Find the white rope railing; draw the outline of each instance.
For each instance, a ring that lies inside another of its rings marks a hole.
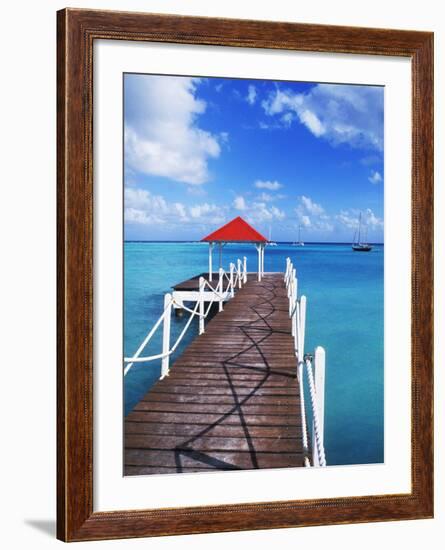
[[[319,405],[317,402],[318,395],[316,390],[312,366],[312,356],[305,355],[304,361],[307,373],[313,418],[313,446],[316,446],[316,453],[313,452],[314,465],[318,465],[322,467],[326,466],[325,450],[324,449],[322,428],[319,416]]]
[[[131,361],[127,367],[127,370],[134,362],[149,362],[157,359],[161,359],[170,355],[176,350],[178,346],[186,332],[190,324],[193,319],[197,314],[197,310],[199,306],[198,301],[193,311],[192,309],[186,308],[191,314],[186,324],[177,339],[175,343],[169,351],[158,354],[145,357],[137,356],[137,354],[131,358],[124,358],[124,361]],[[175,300],[171,300],[171,306],[174,306]]]
[[[231,263],[229,275],[220,267],[218,284],[214,287],[201,276],[199,280],[199,292],[195,307],[192,309],[184,305],[183,301],[179,302],[167,292],[164,297],[164,308],[159,318],[143,340],[133,357],[124,357],[124,363],[128,363],[123,370],[125,377],[135,363],[150,362],[158,359],[162,359],[161,374],[161,379],[169,374],[169,358],[176,350],[181,342],[194,318],[199,316],[199,335],[205,331],[204,321],[210,313],[212,305],[218,300],[219,306],[219,311],[223,311],[223,302],[234,296],[235,288],[242,288],[242,284],[247,281],[247,264],[245,256],[242,263],[238,258],[237,264]],[[174,306],[190,313],[190,317],[172,347],[170,347],[170,335],[171,313]],[[163,340],[162,353],[146,356],[140,355],[152,339],[161,324],[163,324]],[[227,279],[228,283],[224,291],[224,279]],[[206,310],[203,304],[207,301],[209,302]],[[212,299],[207,299],[211,293]],[[205,291],[206,287],[211,292]]]
[[[284,278],[289,304],[289,316],[291,320],[291,330],[294,341],[294,349],[297,361],[297,370],[300,398],[300,411],[302,423],[302,440],[305,466],[311,466],[310,459],[304,386],[304,375],[306,370],[310,399],[310,404],[312,415],[312,466],[326,467],[326,461],[324,443],[324,408],[325,352],[323,348],[318,346],[315,350],[314,356],[304,353],[306,316],[306,297],[302,296],[298,300],[298,282],[295,269],[291,260],[287,257]]]
[[[124,376],[126,375],[133,365],[134,362],[138,362],[140,354],[149,342],[168,313],[170,313],[171,305],[171,300],[167,299],[167,297],[171,298],[171,294],[166,294],[164,301],[164,309],[161,315],[155,324],[144,339],[137,350],[135,354],[132,358],[124,358],[124,362],[129,362],[129,363],[124,370]]]
[[[302,440],[304,459],[304,464],[306,467],[310,466],[308,437],[306,416],[305,407],[305,399],[303,381],[303,364],[301,361],[298,365],[298,376],[300,399],[300,412],[302,423]]]

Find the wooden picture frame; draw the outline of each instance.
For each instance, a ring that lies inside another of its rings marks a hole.
[[[57,537],[65,541],[73,541],[214,532],[425,518],[433,517],[433,150],[433,33],[423,32],[241,20],[66,9],[57,13],[58,47],[57,60],[58,226],[58,398]],[[404,494],[289,501],[277,501],[247,504],[108,512],[93,512],[93,170],[92,132],[93,110],[93,42],[99,40],[146,41],[275,49],[407,57],[412,63],[412,332],[411,350],[412,362],[411,493]]]

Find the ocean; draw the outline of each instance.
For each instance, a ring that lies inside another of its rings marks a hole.
[[[325,442],[327,465],[367,464],[384,462],[384,246],[374,244],[373,251],[366,253],[352,252],[350,244],[307,244],[303,247],[296,247],[280,242],[276,247],[267,247],[265,253],[265,271],[284,271],[287,256],[291,258],[297,270],[299,295],[304,294],[307,298],[306,342],[305,347],[307,353],[319,345],[326,349]],[[144,337],[162,313],[164,294],[170,291],[172,285],[208,270],[208,245],[204,243],[164,242],[124,242],[124,356],[133,355]],[[125,378],[125,414],[129,413],[160,376],[160,361],[135,364]],[[229,263],[246,255],[248,271],[257,271],[257,253],[253,245],[228,244],[223,248],[223,268],[228,269]],[[198,328],[196,319],[172,359],[171,364],[197,334]],[[161,328],[146,349],[146,355],[161,353]],[[189,315],[180,318],[172,317],[172,343],[177,338]],[[218,254],[214,253],[214,265],[218,260]]]

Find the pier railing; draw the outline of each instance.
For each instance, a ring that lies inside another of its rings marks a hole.
[[[244,257],[242,262],[239,258],[236,263],[230,263],[229,273],[220,267],[217,286],[213,287],[204,277],[199,277],[199,288],[198,293],[193,291],[187,292],[181,292],[181,301],[175,298],[175,294],[168,293],[164,294],[164,308],[160,316],[143,340],[133,356],[124,358],[124,376],[126,376],[135,363],[143,363],[161,359],[161,379],[169,374],[169,358],[177,349],[183,339],[195,317],[199,317],[199,334],[205,333],[205,320],[208,316],[212,306],[216,301],[219,305],[219,311],[223,311],[223,303],[235,295],[236,289],[240,289],[247,281],[247,261]],[[171,316],[174,308],[179,308],[189,313],[189,318],[172,347],[170,342],[171,330]],[[141,355],[161,325],[163,326],[162,353],[146,356]],[[197,302],[193,308],[186,307],[184,302]]]
[[[326,466],[326,461],[324,445],[324,409],[325,387],[325,349],[317,346],[313,354],[305,353],[305,339],[306,309],[307,301],[305,296],[298,297],[298,281],[296,271],[291,260],[287,257],[286,268],[284,279],[289,301],[289,315],[291,319],[292,335],[294,339],[294,346],[297,363],[297,368],[300,396],[300,410],[302,422],[303,446],[306,466]],[[309,404],[312,414],[312,434],[311,438],[312,446],[312,465],[310,460],[305,393],[304,386],[305,374],[309,391]]]

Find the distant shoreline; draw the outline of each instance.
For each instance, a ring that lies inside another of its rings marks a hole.
[[[184,244],[190,243],[197,244],[208,244],[202,241],[186,240],[124,240],[125,243],[162,243],[167,244],[171,243],[173,244],[177,243]],[[351,242],[317,242],[305,241],[304,245],[351,245]],[[279,245],[292,245],[294,241],[272,241]],[[367,244],[374,246],[384,246],[384,243],[371,242]],[[234,242],[233,242],[227,244],[250,244],[252,243]]]

